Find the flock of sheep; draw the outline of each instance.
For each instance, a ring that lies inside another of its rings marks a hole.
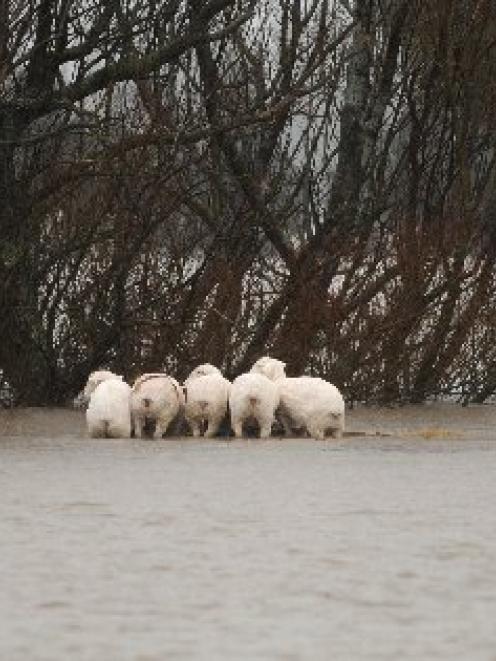
[[[337,388],[323,379],[305,376],[290,378],[285,375],[285,363],[271,357],[264,357],[256,361],[250,371],[239,376],[231,383],[223,377],[219,369],[209,364],[203,364],[193,370],[182,386],[174,378],[162,373],[147,373],[138,378],[131,388],[121,377],[107,370],[100,370],[90,374],[86,386],[78,399],[87,402],[86,418],[89,433],[92,438],[105,437],[125,438],[133,435],[140,438],[146,435],[151,423],[154,428],[151,435],[160,439],[175,419],[182,415],[194,437],[212,437],[217,434],[225,417],[229,412],[232,431],[237,438],[242,437],[244,425],[254,423],[258,425],[260,438],[270,437],[276,414],[287,435],[304,432],[317,439],[324,439],[326,431],[339,438],[344,430],[345,407],[343,397]]]

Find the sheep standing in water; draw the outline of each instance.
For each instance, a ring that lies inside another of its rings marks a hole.
[[[107,370],[101,370],[91,373],[82,394],[81,399],[87,402],[86,418],[89,435],[93,438],[129,438],[131,434],[131,414],[130,401],[131,389],[128,384],[124,382],[122,377]]]
[[[284,426],[287,435],[291,434],[293,429],[304,428],[313,438],[323,440],[327,430],[336,438],[340,438],[344,430],[345,406],[342,395],[334,385],[320,378],[304,376],[293,378],[285,377],[285,363],[269,357],[264,357],[255,362],[252,368],[252,373],[265,375],[273,381],[277,388],[280,400],[278,414]]]
[[[223,377],[219,369],[209,364],[203,364],[194,369],[184,383],[185,396],[186,400],[184,410],[185,418],[195,438],[201,436],[203,428],[207,425],[204,434],[207,439],[216,435],[227,412],[229,392],[231,383]]]
[[[231,416],[231,423],[235,436],[240,439],[243,435],[243,424],[249,421],[255,421],[258,425],[260,438],[266,438],[270,436],[276,408],[280,402],[277,388],[273,382],[263,374],[247,373],[239,376],[232,382],[229,398],[229,404]]]
[[[131,394],[131,411],[136,438],[144,437],[144,429],[146,422],[151,421],[155,423],[154,438],[161,438],[171,423],[184,406],[184,396],[182,388],[174,378],[162,373],[148,373],[139,377],[134,383]]]

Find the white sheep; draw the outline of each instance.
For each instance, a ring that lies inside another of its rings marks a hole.
[[[280,400],[278,415],[285,428],[286,434],[290,434],[293,429],[305,428],[310,436],[320,440],[324,439],[328,429],[334,438],[340,438],[344,430],[345,412],[344,400],[339,390],[332,384],[320,378],[304,376],[293,378],[285,377],[285,363],[269,357],[262,357],[252,366],[252,373],[263,374],[274,381],[277,387]]]
[[[93,438],[129,438],[131,434],[130,386],[124,382],[122,377],[105,370],[101,370],[91,373],[82,394],[83,399],[89,401],[86,413],[86,418],[89,435]]]
[[[263,374],[246,373],[237,377],[232,383],[229,398],[229,404],[231,416],[231,423],[235,436],[239,439],[243,434],[243,424],[249,420],[254,420],[258,423],[260,431],[260,438],[270,437],[275,411],[279,403],[278,391],[274,383]]]
[[[203,436],[208,438],[216,435],[227,411],[229,392],[231,383],[221,375],[220,370],[212,365],[205,364],[199,366],[192,371],[184,383],[185,397],[185,405],[184,410],[185,418],[192,431],[194,437],[199,437],[205,424],[208,424]]]
[[[174,378],[162,373],[148,373],[139,377],[134,383],[131,394],[131,413],[136,437],[142,438],[146,420],[153,420],[155,424],[154,438],[161,438],[173,420],[184,407],[184,396],[182,388]]]

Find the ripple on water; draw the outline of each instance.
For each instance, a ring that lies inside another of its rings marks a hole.
[[[494,525],[496,448],[483,441],[465,445],[452,440],[352,439],[337,444],[302,441],[235,442],[85,443],[67,439],[31,438],[0,448],[3,465],[0,506],[1,658],[13,661],[31,659],[153,659],[297,659],[359,661],[371,659],[491,659],[496,648],[496,575],[496,531]]]

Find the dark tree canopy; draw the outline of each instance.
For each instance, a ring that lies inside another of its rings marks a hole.
[[[153,0],[144,4],[133,0],[4,0],[0,7],[0,377],[17,404],[63,403],[73,395],[92,369],[107,365],[131,379],[142,371],[169,370],[181,379],[197,362],[212,361],[233,377],[267,352],[288,362],[288,374],[309,373],[327,378],[342,388],[349,401],[415,401],[455,393],[466,401],[485,401],[496,390],[495,299],[495,236],[496,8],[491,0]]]

